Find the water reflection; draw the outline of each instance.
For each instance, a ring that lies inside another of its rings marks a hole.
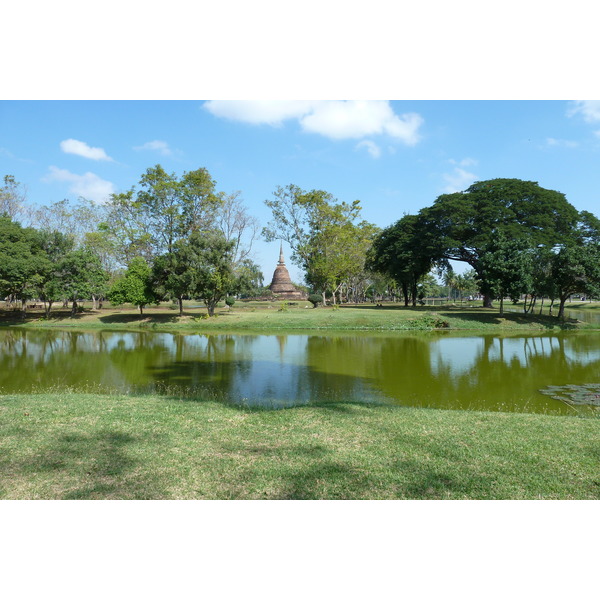
[[[210,397],[253,406],[281,407],[316,402],[354,401],[371,402],[389,402],[403,405],[469,409],[569,413],[575,409],[538,392],[549,385],[597,383],[600,363],[600,337],[592,333],[571,333],[502,337],[490,335],[468,336],[445,333],[428,333],[397,335],[193,335],[141,332],[88,332],[12,329],[0,329],[0,392],[7,393],[69,388],[108,391],[173,393],[194,397]]]

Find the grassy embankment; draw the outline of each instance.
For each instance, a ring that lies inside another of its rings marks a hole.
[[[152,396],[116,396],[72,393],[0,396],[0,499],[516,499],[600,499],[600,419],[521,414],[451,411],[342,404],[275,411],[249,411],[217,402]]]
[[[169,304],[147,307],[142,315],[133,307],[109,307],[96,311],[88,309],[72,318],[66,309],[54,311],[50,319],[45,319],[42,310],[29,311],[24,321],[18,313],[0,310],[0,325],[14,325],[32,327],[75,327],[84,329],[109,328],[141,328],[167,330],[188,329],[219,332],[285,330],[328,330],[397,331],[443,329],[455,330],[540,331],[571,329],[599,329],[598,324],[583,323],[570,318],[561,323],[555,316],[534,314],[524,315],[517,306],[514,312],[507,312],[500,318],[497,309],[485,309],[480,306],[426,306],[405,308],[399,305],[388,304],[378,308],[372,305],[345,305],[337,309],[331,307],[314,309],[306,307],[308,303],[301,302],[296,305],[283,308],[283,303],[249,303],[237,302],[232,311],[224,307],[218,309],[216,318],[207,318],[205,309],[192,307],[194,303],[189,303],[182,318]],[[568,308],[591,310],[598,309],[600,304],[574,303]]]

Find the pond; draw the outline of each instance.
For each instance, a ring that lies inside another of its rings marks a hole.
[[[219,335],[110,331],[91,332],[0,328],[0,394],[69,389],[100,392],[155,393],[194,398],[207,398],[251,406],[278,408],[314,403],[352,401],[439,408],[572,414],[582,411],[597,411],[595,407],[573,406],[539,391],[550,386],[600,384],[600,337],[597,333],[567,332],[556,334],[497,336],[435,332],[403,334]]]

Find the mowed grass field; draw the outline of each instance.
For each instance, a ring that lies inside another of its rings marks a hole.
[[[215,318],[207,318],[205,309],[192,302],[187,302],[183,316],[169,304],[145,307],[143,315],[132,306],[114,307],[107,305],[99,310],[86,309],[72,318],[68,309],[56,309],[49,319],[44,318],[43,309],[30,310],[23,321],[19,313],[0,308],[0,325],[14,325],[31,327],[88,328],[143,328],[168,330],[187,329],[229,332],[242,331],[323,330],[394,331],[444,329],[459,330],[506,331],[540,331],[572,329],[599,329],[598,324],[586,323],[572,319],[561,321],[547,314],[523,314],[520,306],[513,307],[514,312],[507,312],[501,317],[496,308],[490,309],[468,304],[432,306],[406,307],[398,304],[385,304],[381,307],[370,304],[312,308],[309,302],[299,302],[291,306],[281,302],[238,302],[230,310],[225,306],[218,308]],[[600,304],[573,303],[567,307],[571,309],[594,311]]]
[[[247,410],[212,401],[182,399],[156,396],[114,396],[93,394],[0,395],[0,499],[600,499],[600,419],[526,414],[490,413],[339,404],[274,411]]]

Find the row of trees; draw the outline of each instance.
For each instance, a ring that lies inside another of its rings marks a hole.
[[[577,211],[561,193],[540,187],[537,183],[515,179],[494,179],[473,184],[463,192],[440,195],[433,204],[381,230],[361,218],[360,201],[341,202],[323,190],[306,191],[294,185],[277,188],[271,199],[265,201],[273,216],[261,233],[266,241],[285,240],[292,249],[291,260],[303,269],[309,290],[335,302],[342,298],[354,301],[380,297],[403,297],[406,306],[440,290],[432,273],[437,272],[447,288],[457,289],[458,295],[482,293],[486,307],[498,298],[502,313],[504,298],[527,296],[526,310],[533,310],[538,298],[559,300],[559,316],[563,317],[566,298],[575,293],[596,296],[600,295],[600,220],[591,213]],[[167,298],[177,302],[182,313],[184,298],[202,299],[212,315],[217,302],[228,295],[259,294],[264,280],[259,268],[251,259],[252,244],[259,232],[258,221],[249,215],[238,194],[216,192],[216,184],[205,168],[175,176],[158,165],[144,172],[137,187],[112,196],[104,206],[81,200],[74,205],[65,200],[42,208],[27,207],[21,186],[8,175],[0,192],[0,257],[0,294],[23,300],[37,296],[50,304],[58,299],[108,296],[116,303],[130,302],[140,307]],[[456,276],[449,261],[463,261],[471,267],[466,273]],[[21,227],[16,219],[28,220],[30,227]]]
[[[250,258],[252,244],[258,232],[258,222],[247,213],[238,193],[228,194],[216,191],[216,185],[205,168],[186,173],[180,177],[166,172],[159,164],[145,172],[136,188],[112,196],[105,205],[96,205],[81,198],[76,204],[64,201],[40,208],[27,206],[22,188],[11,176],[6,176],[0,197],[0,296],[20,301],[25,311],[28,299],[38,298],[44,301],[48,313],[56,300],[72,301],[75,313],[78,299],[109,297],[115,303],[130,302],[142,308],[148,304],[165,299],[177,300],[181,315],[184,297],[203,300],[212,316],[218,301],[228,294],[253,293],[262,287],[263,277],[259,267]],[[17,218],[29,221],[29,227],[22,226]]]

